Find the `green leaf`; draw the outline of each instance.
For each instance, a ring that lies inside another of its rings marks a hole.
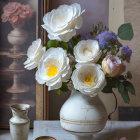
[[[81,38],[81,35],[77,35],[77,38],[80,42]]]
[[[112,46],[111,49],[111,55],[116,55],[117,51],[115,46]]]
[[[114,88],[118,87],[118,86],[120,82],[118,79],[114,78],[112,78],[111,83],[112,88]]]
[[[135,89],[133,85],[128,81],[125,81],[123,82],[127,90],[133,95],[135,95]]]
[[[74,46],[78,44],[77,43],[80,41],[77,37],[73,37],[72,40],[74,44]]]
[[[112,87],[107,85],[107,86],[104,87],[102,91],[104,93],[112,93]]]
[[[47,47],[49,48],[54,47],[58,47],[59,45],[59,41],[55,40],[49,40],[47,43]]]
[[[61,93],[61,90],[59,89],[56,90],[58,95],[62,94]]]
[[[120,93],[125,103],[129,104],[130,100],[127,89],[126,89],[124,84],[121,82],[120,82],[118,86],[118,90]]]
[[[62,83],[62,87],[59,89],[64,92],[68,91],[67,83]]]
[[[118,32],[118,37],[123,40],[131,40],[132,39],[134,35],[132,25],[129,23],[125,24],[123,24],[119,27]]]
[[[117,78],[120,80],[125,80],[127,79],[123,76],[125,75],[121,75]]]
[[[61,45],[63,49],[68,50],[68,43],[64,42],[61,42]]]
[[[96,35],[98,28],[97,30],[97,26],[96,24],[93,28],[93,31]]]
[[[68,43],[68,52],[72,54],[73,54],[73,49],[75,45],[74,44],[73,40],[71,38]]]

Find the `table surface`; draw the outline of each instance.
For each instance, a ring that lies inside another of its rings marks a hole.
[[[0,140],[11,140],[10,130],[0,130]],[[33,140],[33,130],[31,129],[28,136],[28,140]]]
[[[127,137],[128,140],[140,140],[140,123],[139,121],[135,122],[113,121],[108,121],[104,130],[99,133],[94,135],[94,140],[112,140],[116,137]],[[55,140],[74,140],[74,139],[73,135],[63,130],[60,125],[60,121],[34,121],[33,139],[33,140],[38,137],[41,136],[51,136],[55,138],[57,139]]]

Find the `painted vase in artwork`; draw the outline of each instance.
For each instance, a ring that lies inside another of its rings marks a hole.
[[[13,62],[11,63],[9,67],[10,71],[14,72],[13,73],[13,84],[8,90],[7,88],[7,92],[12,93],[17,93],[26,92],[28,88],[26,85],[22,84],[21,84],[20,80],[22,76],[22,73],[25,71],[22,69],[22,65],[19,61],[19,59],[20,59],[25,55],[23,51],[22,53],[20,50],[21,47],[20,46],[24,44],[26,42],[28,35],[27,31],[26,31],[21,27],[23,26],[13,26],[14,28],[8,35],[8,42],[14,46],[10,49],[11,53],[9,54],[9,58],[12,58]]]
[[[28,134],[30,125],[30,121],[27,115],[28,111],[30,107],[30,105],[26,104],[14,104],[16,105],[12,105],[11,108],[13,115],[14,116],[10,119],[9,124],[10,122],[10,127],[11,139],[14,140],[27,140],[28,138]]]

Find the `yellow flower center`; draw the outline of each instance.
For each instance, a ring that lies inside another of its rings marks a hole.
[[[56,75],[58,73],[58,69],[56,65],[51,64],[47,64],[46,67],[48,70],[46,73],[46,74],[48,77],[52,77]]]
[[[93,53],[92,49],[88,48],[84,48],[83,51],[84,56],[88,56],[93,54]]]
[[[85,77],[85,80],[84,84],[94,86],[96,84],[94,80],[92,79],[94,78],[93,75],[90,74]]]

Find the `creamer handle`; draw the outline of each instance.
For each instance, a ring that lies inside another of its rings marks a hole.
[[[117,98],[113,90],[112,94],[113,93],[115,100],[115,107],[113,111],[108,115],[108,119],[111,120],[111,117],[114,112],[115,114],[116,109],[117,111],[118,103]]]

